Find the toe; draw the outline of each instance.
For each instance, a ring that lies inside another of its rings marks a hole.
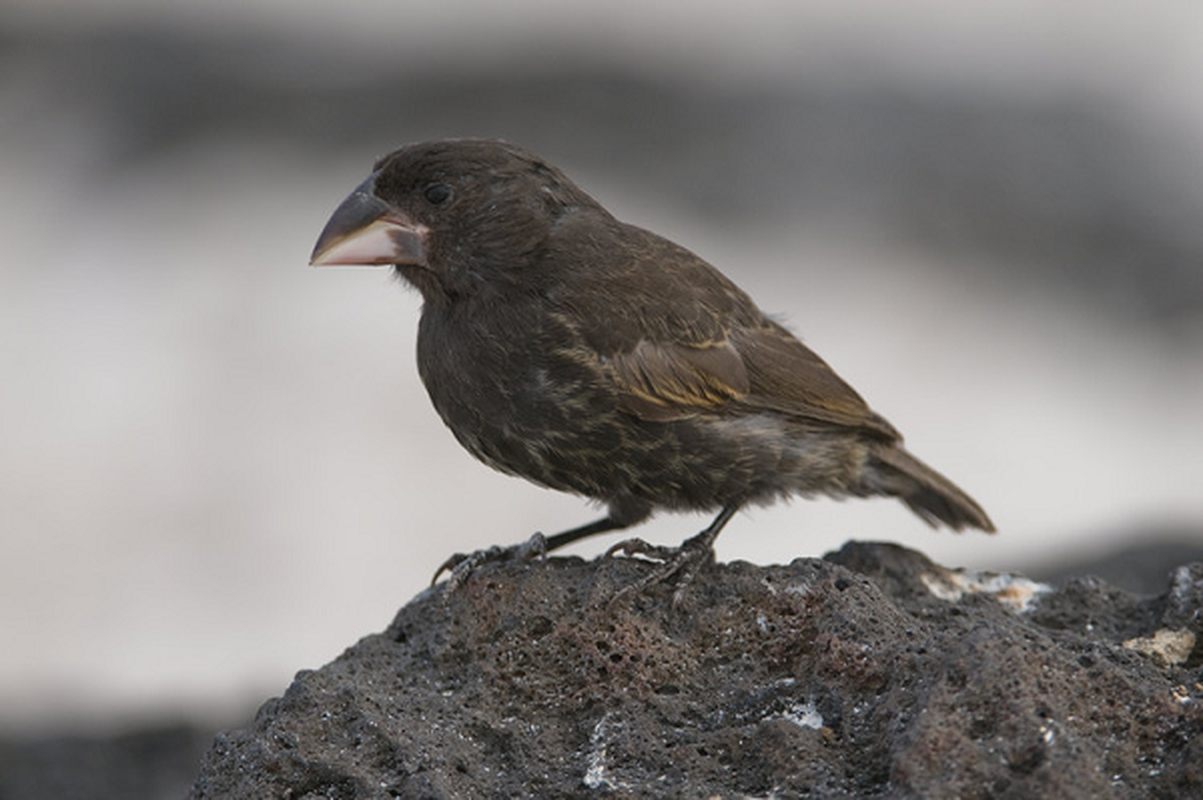
[[[474,572],[485,564],[508,561],[530,561],[544,556],[547,551],[546,538],[540,533],[535,533],[531,538],[522,544],[506,547],[494,546],[468,554],[458,553],[451,556],[437,570],[432,580],[432,586],[436,583],[441,575],[445,572],[449,573],[446,591],[453,592],[465,583]]]
[[[677,548],[672,548],[653,545],[639,538],[632,538],[620,542],[614,545],[607,550],[604,557],[611,557],[620,553],[626,557],[638,556],[658,562],[666,562],[675,556],[678,551]]]

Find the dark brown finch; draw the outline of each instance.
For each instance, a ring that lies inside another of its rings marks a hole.
[[[377,161],[371,175],[335,211],[314,248],[313,265],[390,264],[424,296],[417,348],[418,370],[436,409],[461,444],[487,465],[553,489],[569,491],[609,504],[605,518],[546,539],[547,551],[589,535],[638,524],[658,509],[719,511],[717,519],[693,541],[708,553],[715,537],[737,508],[793,495],[896,496],[929,524],[993,531],[991,520],[970,496],[902,448],[902,437],[819,357],[759,309],[749,296],[699,256],[651,232],[619,221],[560,171],[533,154],[505,142],[458,139],[409,145]]]

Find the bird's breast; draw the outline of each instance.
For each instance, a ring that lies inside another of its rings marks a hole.
[[[567,475],[573,464],[601,462],[623,445],[616,403],[594,360],[587,356],[570,324],[550,313],[524,313],[522,308],[510,307],[493,315],[479,311],[465,315],[424,313],[418,331],[418,369],[435,408],[463,446],[490,466],[556,488],[587,492],[576,479]]]

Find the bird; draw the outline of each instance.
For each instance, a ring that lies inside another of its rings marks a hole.
[[[714,541],[737,510],[794,496],[895,497],[931,526],[995,532],[993,523],[975,499],[906,450],[899,431],[875,411],[828,364],[721,272],[698,255],[662,236],[616,218],[557,167],[522,147],[493,139],[449,139],[408,144],[377,160],[368,176],[335,210],[316,241],[311,265],[389,265],[422,296],[417,342],[417,370],[437,413],[461,445],[488,466],[554,490],[569,492],[605,504],[605,516],[546,538],[539,533],[522,545],[451,556],[434,577],[450,569],[453,583],[486,561],[545,554],[586,537],[633,527],[660,511],[714,512],[710,525],[677,548],[654,547],[639,539],[626,540],[607,551],[646,555],[664,565],[650,580],[687,580],[713,553]]]

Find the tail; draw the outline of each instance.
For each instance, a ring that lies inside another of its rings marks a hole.
[[[995,531],[993,523],[977,502],[942,475],[922,462],[898,445],[880,444],[871,449],[866,469],[865,488],[874,493],[899,497],[911,510],[934,527],[942,523],[957,531],[967,527],[974,528],[990,533]]]

